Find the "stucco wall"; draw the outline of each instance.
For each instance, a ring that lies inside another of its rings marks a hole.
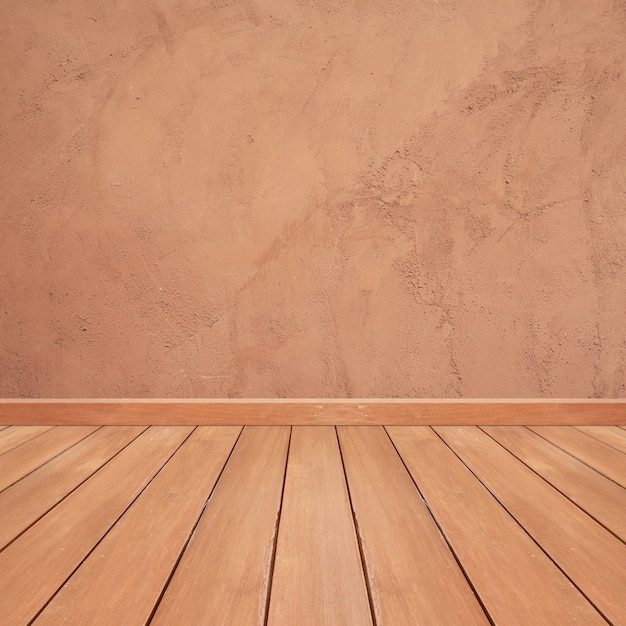
[[[9,0],[0,5],[0,396],[50,397],[139,396],[257,397],[396,396],[433,397],[626,396],[626,75],[626,9],[623,2],[574,0],[305,1],[295,0],[139,0],[131,2]]]

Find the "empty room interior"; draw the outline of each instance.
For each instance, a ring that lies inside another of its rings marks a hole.
[[[0,617],[1,625],[170,626],[557,626],[626,625],[626,3],[622,0],[100,0],[7,0],[0,4]]]

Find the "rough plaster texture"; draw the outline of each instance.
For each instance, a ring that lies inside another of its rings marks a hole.
[[[0,396],[49,397],[137,396],[258,397],[398,396],[431,397],[625,396],[626,328],[626,3],[621,0],[213,0],[57,0],[7,0],[0,5]]]

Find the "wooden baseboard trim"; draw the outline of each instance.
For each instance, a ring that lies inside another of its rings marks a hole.
[[[626,399],[265,399],[0,399],[0,425],[233,425],[517,425],[626,425]]]

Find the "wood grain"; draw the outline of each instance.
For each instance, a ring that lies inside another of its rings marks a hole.
[[[240,437],[188,546],[154,616],[151,626],[169,626],[173,624],[260,624],[264,622],[272,557],[274,549],[290,432],[289,427],[246,427]]]
[[[4,454],[11,450],[40,435],[50,430],[52,426],[40,425],[42,426],[13,426],[0,433],[0,454]]]
[[[0,553],[0,614],[6,624],[27,624],[73,572],[192,430],[188,427],[152,427],[137,438],[90,480],[82,485],[49,513]]]
[[[430,428],[416,427],[412,428],[389,428],[388,432],[413,477],[490,615],[495,624],[515,624],[521,626],[570,626],[574,623],[593,625],[606,623],[589,602],[581,595],[528,535]]]
[[[601,523],[626,541],[626,490],[592,468],[524,427],[497,427],[481,427],[487,433],[546,480]]]
[[[342,623],[358,623],[359,615],[350,606],[363,607],[363,563],[368,577],[371,613],[380,624],[428,623],[443,624],[486,623],[478,594],[494,624],[586,624],[606,623],[567,575],[617,624],[624,609],[624,543],[617,540],[625,525],[624,487],[529,429],[515,427],[439,428],[447,444],[429,427],[387,427],[406,465],[382,427],[340,427],[341,447],[329,427],[294,427],[291,445],[287,427],[245,427],[201,516],[197,518],[221,465],[211,453],[214,437],[230,428],[103,427],[74,444],[0,493],[0,624],[28,624],[39,615],[39,623],[147,623],[156,601],[162,624],[220,624],[309,623],[332,623],[340,612],[354,614],[337,618]],[[578,447],[577,453],[606,464],[626,456],[577,428],[551,430]],[[46,431],[44,442],[59,446],[61,427]],[[360,562],[355,567],[354,518],[348,505],[354,505]],[[42,435],[14,449],[27,453]],[[344,481],[342,461],[350,481]]]
[[[143,492],[36,620],[35,624],[52,626],[63,623],[75,623],[108,626],[113,623],[129,626],[146,624],[173,569],[195,523],[240,432],[241,427],[201,427],[192,434]]]
[[[409,624],[417,622],[427,624],[488,624],[487,618],[441,535],[435,523],[382,427],[342,428],[338,431],[347,478],[365,559],[376,620],[376,624]]]
[[[513,424],[524,425],[585,424],[589,425],[626,424],[626,399],[375,399],[362,399],[92,399],[52,400],[10,399],[0,400],[0,424],[129,425],[292,425],[429,425],[477,424],[482,425]]]
[[[0,549],[61,501],[71,492],[141,433],[146,427],[136,426],[132,427],[104,427],[66,451],[10,487],[0,494]]]
[[[612,447],[574,428],[562,426],[554,427],[531,427],[531,430],[597,470],[626,489],[626,455]]]
[[[268,621],[269,626],[281,626],[287,624],[311,625],[330,624],[371,625],[372,621],[366,587],[335,429],[331,427],[303,427],[293,427],[277,546]]]
[[[74,426],[62,428],[54,428],[10,451],[0,457],[0,492],[38,467],[97,430],[96,426]]]
[[[615,426],[579,426],[578,429],[588,435],[626,454],[626,431],[619,427]]]
[[[436,427],[436,431],[502,504],[559,566],[572,581],[611,622],[618,623],[626,616],[626,545],[601,526],[477,427]]]

